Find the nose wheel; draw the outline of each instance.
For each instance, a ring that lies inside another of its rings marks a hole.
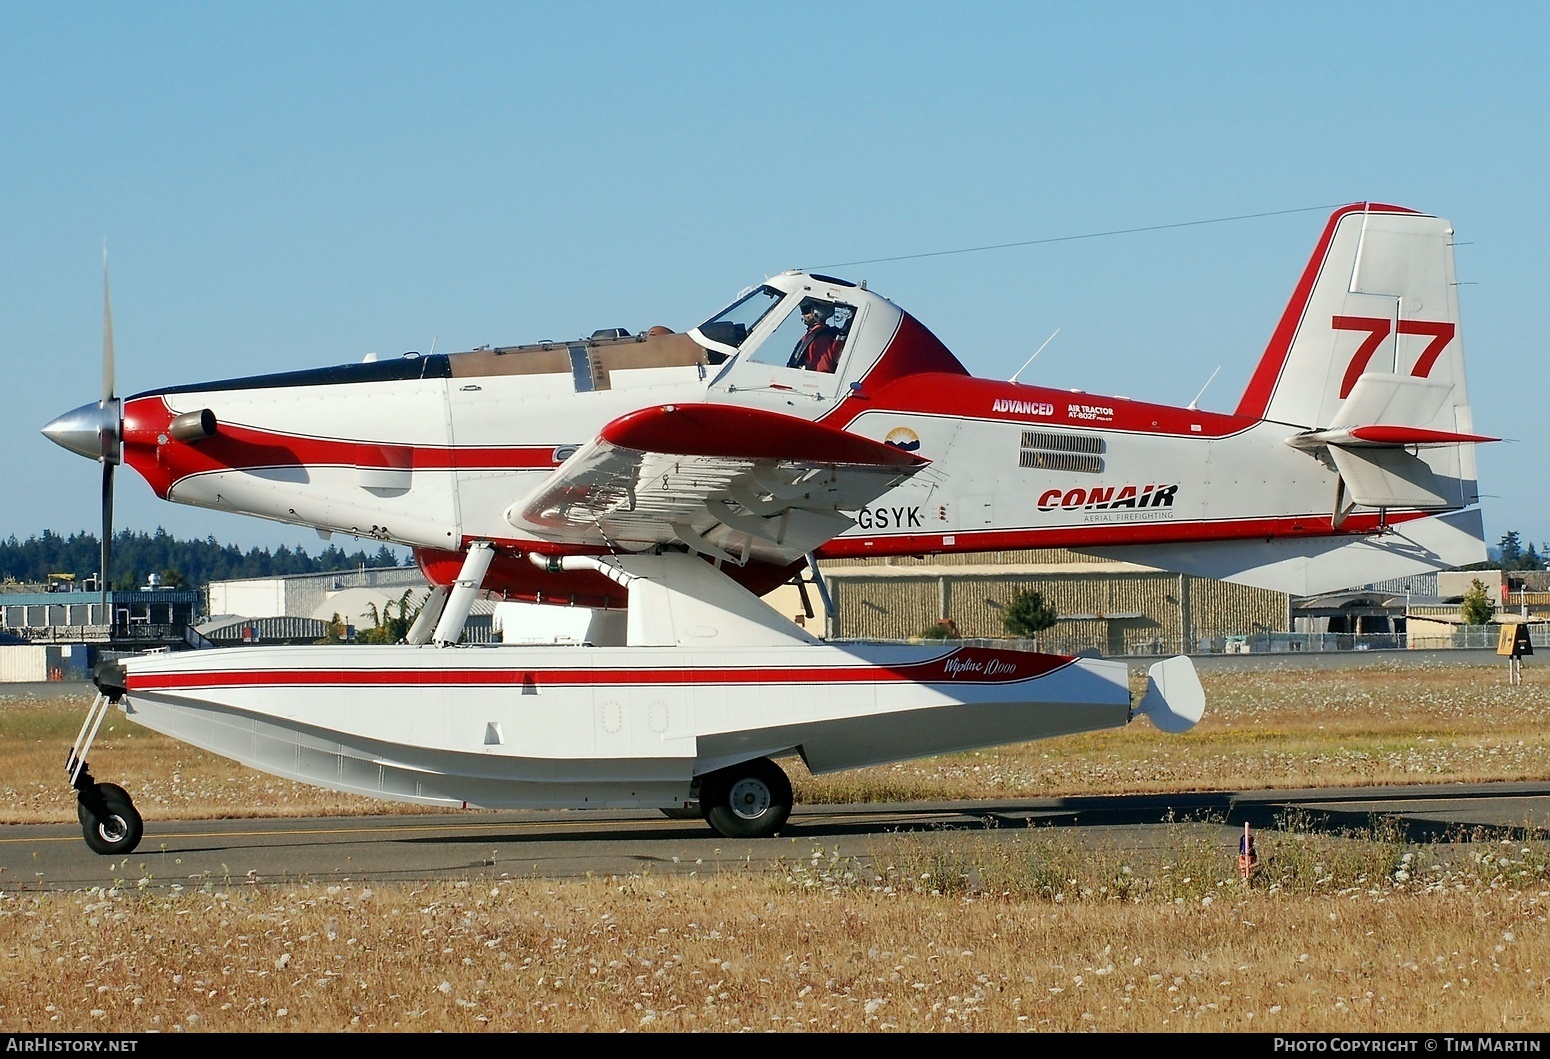
[[[131,853],[143,837],[143,820],[127,791],[116,784],[95,782],[86,764],[86,755],[107,712],[118,699],[98,691],[75,743],[67,756],[67,769],[72,787],[77,793],[77,812],[87,846],[96,853],[108,856]],[[99,666],[95,676],[100,688],[112,675]],[[112,689],[117,695],[123,695],[121,674],[118,683]]]
[[[104,855],[128,854],[135,849],[143,836],[143,821],[130,796],[122,787],[109,783],[88,783],[84,788],[78,789],[78,817],[87,846],[96,853]],[[89,779],[89,772],[81,774]]]

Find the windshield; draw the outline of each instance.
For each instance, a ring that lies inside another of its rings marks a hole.
[[[856,313],[854,306],[808,298],[803,300],[751,354],[746,354],[752,362],[833,374],[836,370],[840,355]]]
[[[760,286],[742,296],[729,307],[715,317],[699,326],[699,331],[707,340],[738,348],[759,322],[785,297],[784,293],[768,286]]]

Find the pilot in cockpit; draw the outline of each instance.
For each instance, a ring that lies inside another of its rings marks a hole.
[[[845,336],[829,323],[835,307],[829,303],[809,298],[801,303],[800,312],[807,329],[793,350],[786,366],[827,373],[835,372]]]

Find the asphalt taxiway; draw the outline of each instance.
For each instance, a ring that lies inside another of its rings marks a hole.
[[[798,806],[781,835],[757,840],[723,838],[698,819],[670,819],[655,811],[526,811],[207,821],[148,821],[141,845],[127,856],[105,857],[89,852],[76,825],[9,825],[0,830],[0,891],[59,891],[118,885],[160,888],[312,881],[401,881],[706,873],[838,857],[869,861],[905,834],[946,833],[963,842],[1011,842],[1031,828],[1050,828],[1082,847],[1134,850],[1139,856],[1177,841],[1177,824],[1190,821],[1221,842],[1225,862],[1230,864],[1245,823],[1258,833],[1274,832],[1294,818],[1299,829],[1341,833],[1364,832],[1380,819],[1403,840],[1447,845],[1550,834],[1550,783],[1491,783],[889,804]]]

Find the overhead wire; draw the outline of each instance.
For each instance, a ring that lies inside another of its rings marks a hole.
[[[829,263],[813,266],[801,271],[815,271],[864,265],[923,259],[988,251],[1176,229],[1335,209],[1346,203],[1330,204],[1220,217],[1079,234],[1059,236],[953,249]]]

